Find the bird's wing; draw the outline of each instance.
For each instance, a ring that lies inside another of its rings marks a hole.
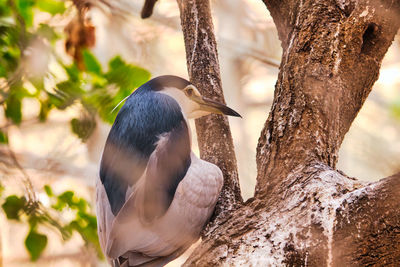
[[[108,201],[112,212],[115,216],[119,211],[125,202],[127,189],[136,183],[142,175],[146,167],[148,159],[138,151],[135,148],[114,142],[110,137],[105,146],[102,159],[100,171],[100,179],[106,191]]]
[[[119,124],[115,124],[107,140],[102,157],[99,176],[96,182],[96,211],[97,215],[99,240],[104,253],[106,255],[106,250],[113,221],[126,200],[127,191],[134,186],[142,175],[147,165],[148,158],[133,145],[127,145],[128,141],[120,143],[116,141],[120,136],[127,136],[130,129],[119,126]]]
[[[143,90],[137,89],[128,99],[119,112],[108,136],[102,158],[100,169],[100,178],[106,192],[113,216],[116,216],[126,200],[129,187],[135,187],[135,185],[142,175],[147,165],[150,156],[153,152],[156,146],[158,139],[161,134],[170,132],[181,124],[185,120],[178,103],[170,96],[159,93],[147,93]]]
[[[97,227],[99,239],[99,242],[104,254],[106,255],[105,250],[107,243],[108,237],[114,218],[115,218],[111,211],[111,208],[107,198],[107,195],[104,187],[99,178],[96,181],[96,205]]]
[[[179,183],[184,177],[190,165],[191,161],[190,154],[191,152],[189,131],[186,123],[183,119],[180,124],[169,132],[160,135],[154,151],[150,157],[144,174],[141,179],[141,182],[129,197],[115,219],[123,222],[131,216],[133,210],[137,211],[140,221],[145,224],[150,223],[154,220],[164,215],[172,201],[177,187]]]
[[[111,244],[119,237],[110,234],[116,223],[116,216],[120,222],[126,217],[132,223],[128,236],[140,231],[139,224],[135,225],[135,218],[144,221],[150,221],[162,215],[166,210],[171,202],[177,185],[185,174],[187,168],[190,164],[190,140],[187,125],[178,103],[170,96],[158,93],[150,93],[138,89],[129,98],[118,114],[108,137],[103,154],[100,169],[100,182],[98,182],[97,191],[99,196],[97,205],[99,220],[99,229],[103,228],[104,241],[103,248],[107,256]],[[126,216],[132,206],[137,210],[134,218]],[[140,233],[134,236],[139,237]],[[145,231],[141,234],[146,235]]]
[[[177,186],[184,177],[191,163],[190,152],[191,154],[190,140],[188,127],[184,119],[178,125],[169,132],[162,134],[156,144],[156,148],[150,156],[145,172],[138,182],[136,183],[135,188],[115,218],[109,238],[107,253],[110,255],[120,255],[129,250],[139,249],[135,245],[142,247],[157,241],[158,237],[142,228],[144,225],[148,225],[154,223],[159,218],[163,216],[168,209],[174,197]],[[130,236],[126,241],[127,235]]]

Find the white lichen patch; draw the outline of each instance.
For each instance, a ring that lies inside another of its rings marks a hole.
[[[340,34],[341,24],[342,23],[338,22],[336,28],[336,30],[334,36],[334,41],[332,50],[332,54],[334,58],[334,61],[333,72],[335,75],[338,74],[339,67],[342,59],[341,56],[339,47],[340,39]]]
[[[360,17],[364,17],[368,15],[369,11],[369,7],[367,6],[365,10],[363,10],[363,11],[360,15]]]
[[[343,10],[345,9],[348,4],[347,2],[349,1],[343,0],[338,0],[336,1],[339,7]]]
[[[289,57],[289,55],[291,51],[295,37],[296,35],[294,30],[291,35],[291,36],[287,50],[288,51],[287,54],[285,62],[285,64],[287,64]],[[298,6],[299,13],[298,11],[295,24],[295,28],[300,26],[299,25],[300,17],[303,4],[303,0],[300,0],[299,7]]]
[[[293,186],[289,182],[287,191],[282,197],[282,201],[270,211],[260,215],[260,223],[253,228],[257,230],[253,230],[241,237],[234,251],[228,251],[225,263],[229,266],[283,266],[287,258],[287,251],[291,246],[294,250],[304,252],[304,261],[308,260],[308,247],[325,246],[321,251],[327,250],[326,261],[326,266],[332,266],[333,261],[332,252],[333,235],[336,222],[336,211],[342,206],[344,201],[350,202],[361,195],[373,190],[367,187],[357,190],[361,184],[342,175],[337,171],[318,165],[310,176],[304,180],[304,166],[298,168],[285,180],[292,181]],[[311,231],[312,227],[321,229],[326,240],[319,240],[312,237]]]
[[[375,12],[375,8],[369,8],[371,7],[367,5],[365,9],[360,13],[359,17],[361,18],[365,18],[367,19],[373,16]]]
[[[196,1],[194,1],[191,11],[192,16],[193,14],[193,19],[195,23],[195,27],[194,38],[193,48],[191,56],[189,62],[189,73],[191,73],[192,68],[194,61],[195,56],[196,48],[198,44],[198,39],[199,21],[198,12],[197,8]]]

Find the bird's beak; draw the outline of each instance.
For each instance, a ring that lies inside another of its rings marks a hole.
[[[232,109],[225,105],[208,98],[204,97],[199,97],[196,102],[200,105],[200,109],[203,111],[209,112],[217,114],[221,114],[238,117],[241,117],[241,115]]]

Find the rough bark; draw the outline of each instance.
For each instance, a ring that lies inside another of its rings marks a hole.
[[[356,2],[344,1],[303,1],[287,1],[295,3],[294,11],[296,19],[282,22],[281,16],[277,19],[271,11],[278,30],[289,23],[291,30],[289,34],[280,36],[284,50],[278,79],[275,92],[275,97],[269,118],[261,135],[257,149],[257,159],[258,173],[256,190],[257,194],[272,194],[283,178],[297,165],[316,159],[335,169],[337,154],[344,136],[365,100],[378,76],[381,62],[399,27],[398,1],[385,4],[383,1],[360,1]],[[267,6],[272,5],[266,0]]]
[[[399,264],[400,254],[400,174],[382,180],[372,184],[364,184],[335,170],[338,152],[343,138],[364,102],[379,74],[380,64],[400,25],[400,1],[312,0],[264,0],[276,24],[283,49],[283,54],[271,112],[260,137],[257,149],[257,183],[255,196],[239,208],[220,217],[217,225],[209,229],[203,240],[185,264],[187,266],[210,266],[214,265],[237,266],[364,266],[395,266]],[[200,3],[189,1],[193,5],[180,3],[183,26],[188,53],[188,64],[192,79],[207,81],[209,62],[205,60],[193,61],[192,58],[203,58],[209,55],[196,55],[195,44],[204,42],[210,35],[197,35]],[[190,71],[197,68],[203,69],[195,74]],[[211,153],[218,153],[218,148],[214,148]],[[188,47],[188,39],[193,42]]]
[[[210,10],[210,4],[208,0],[178,0],[186,51],[187,64],[190,81],[198,88],[202,95],[213,99],[224,104],[225,102],[222,89],[218,59],[217,47]],[[220,167],[224,176],[224,184],[220,198],[217,204],[215,215],[231,210],[237,207],[242,201],[238,179],[238,173],[232,138],[227,117],[220,115],[211,115],[196,120],[196,129],[201,158],[205,160],[213,163]]]
[[[399,193],[400,187],[400,174],[383,179],[379,182],[348,194],[348,198],[342,201],[341,208],[337,209],[336,215],[337,217],[333,239],[332,256],[334,260],[335,266],[346,266],[350,263],[354,266],[398,266],[400,263],[400,201]],[[351,217],[351,221],[347,219]]]

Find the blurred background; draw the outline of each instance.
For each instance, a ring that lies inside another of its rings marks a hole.
[[[187,78],[186,60],[177,4],[174,0],[158,1],[151,19],[142,20],[139,15],[144,1],[118,0],[83,1],[33,0],[0,0],[0,143],[0,257],[0,266],[106,266],[98,245],[94,212],[94,184],[105,139],[118,110],[113,108],[137,87],[152,77],[165,74],[172,74]],[[253,195],[256,177],[255,150],[258,138],[271,106],[282,51],[272,19],[261,0],[220,0],[211,2],[226,102],[244,117],[240,120],[235,118],[230,120],[238,162],[242,192],[245,200]],[[400,171],[400,38],[398,35],[383,61],[380,77],[345,139],[340,152],[338,168],[350,176],[367,181],[373,181]],[[167,266],[180,266],[187,254]],[[198,151],[196,143],[193,150]]]

